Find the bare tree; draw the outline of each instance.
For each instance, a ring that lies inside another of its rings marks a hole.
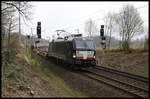
[[[8,17],[7,19],[7,15],[8,14],[4,13],[2,14],[1,15],[1,21],[2,19],[1,23],[2,33],[1,32],[2,37],[2,41],[3,39],[6,35],[7,30],[6,29],[7,23]]]
[[[121,10],[119,14],[117,15],[116,19],[116,23],[118,24],[120,35],[122,39],[122,45],[123,49],[129,51],[130,45],[129,45],[131,40],[134,36],[140,34],[141,32],[142,34],[144,30],[143,29],[143,21],[140,16],[140,15],[137,10],[133,5],[125,5]]]
[[[2,23],[1,21],[2,25],[1,23],[2,31],[3,33],[0,34],[4,36],[2,36],[4,39],[5,34],[7,36],[5,41],[7,41],[7,45],[6,46],[7,50],[5,51],[4,47],[3,50],[4,48],[3,52],[5,53],[6,51],[6,54],[4,56],[6,55],[8,62],[10,59],[10,53],[11,55],[13,54],[9,52],[11,51],[16,52],[16,48],[14,47],[10,47],[16,45],[13,43],[19,43],[14,39],[18,39],[17,38],[13,39],[12,40],[11,35],[13,31],[14,29],[15,31],[17,24],[16,24],[18,21],[18,12],[19,12],[24,20],[25,23],[25,20],[30,20],[30,17],[32,17],[28,15],[32,14],[28,11],[31,9],[32,5],[28,2],[24,1],[25,2],[17,1],[2,1],[1,4],[2,5],[1,10],[1,15]],[[19,9],[19,5],[20,3],[20,7]],[[4,45],[4,40],[3,43]]]
[[[96,26],[95,22],[91,19],[88,19],[85,23],[85,32],[88,32],[88,35],[91,36],[92,36],[93,33],[96,32],[97,29]]]
[[[14,13],[10,13],[10,12],[6,14],[1,18],[4,19],[2,23],[2,29],[4,33],[5,31],[6,36],[5,34],[5,39],[3,39],[3,43],[5,43],[5,45],[7,48],[7,50],[4,49],[6,48],[3,48],[3,52],[5,52],[6,51],[7,55],[6,53],[7,57],[7,61],[9,62],[10,54],[10,50],[13,49],[9,46],[11,46],[10,42],[10,38],[13,30],[15,30],[15,28],[17,24],[16,25],[16,20],[17,20],[15,16],[14,18]],[[6,46],[6,42],[7,40],[7,44]]]
[[[112,32],[114,27],[115,22],[114,17],[116,17],[112,14],[114,13],[109,12],[105,15],[104,19],[105,25],[105,29],[104,30],[106,31],[104,31],[107,36],[108,34],[108,49],[110,49],[110,45],[112,36]]]
[[[2,1],[2,7],[1,12],[3,13],[9,10],[9,12],[20,12],[21,16],[25,19],[31,20],[29,19],[32,18],[28,15],[31,15],[30,9],[31,9],[33,5],[30,4],[30,2],[24,1],[23,2],[19,1]],[[20,4],[20,9],[19,7]]]
[[[26,21],[30,21],[31,19],[31,15],[32,13],[30,11],[32,7],[33,6],[29,3],[31,2],[23,1],[24,2],[18,1],[3,1],[1,2],[2,6],[1,11],[1,16],[7,16],[8,17],[9,13],[14,13],[16,18],[18,16],[16,16],[19,11],[20,14],[18,15],[21,15],[22,19],[23,19],[25,24],[27,25]],[[2,24],[2,30],[5,30],[4,25],[8,24],[6,20],[6,22],[2,20],[3,21],[1,22],[6,24]],[[6,19],[8,18],[3,17],[1,18]],[[3,34],[4,36],[4,31]],[[20,25],[19,26],[20,28]]]
[[[14,16],[15,15],[9,15],[8,22],[8,50],[7,48],[8,56],[8,61],[9,63],[9,59],[10,55],[9,57],[10,51],[10,35],[12,30],[13,32],[14,28],[15,30],[16,24],[14,24],[16,20]]]

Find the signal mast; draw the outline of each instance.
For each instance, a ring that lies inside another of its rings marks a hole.
[[[101,25],[100,34],[102,40],[101,44],[103,49],[103,55],[105,55],[106,43],[104,33],[104,25]]]

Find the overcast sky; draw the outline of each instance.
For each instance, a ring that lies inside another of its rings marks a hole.
[[[104,23],[102,19],[106,13],[110,11],[113,12],[119,12],[120,9],[121,11],[122,6],[126,4],[133,4],[135,8],[139,8],[137,10],[139,11],[140,15],[142,18],[146,27],[148,27],[148,7],[148,2],[105,2],[62,2],[44,2],[40,1],[42,2],[31,2],[33,5],[34,6],[32,10],[33,15],[31,16],[32,18],[31,23],[29,23],[29,27],[25,26],[27,25],[22,25],[22,34],[31,34],[31,28],[35,28],[33,30],[33,34],[36,34],[36,30],[37,22],[39,21],[41,22],[42,34],[42,38],[48,39],[54,35],[56,35],[56,34],[55,30],[59,29],[63,29],[71,33],[76,33],[78,32],[74,29],[79,29],[79,32],[84,34],[83,35],[87,34],[84,31],[84,27],[86,20],[90,18],[93,20],[95,20],[95,22],[99,27]],[[96,31],[98,32],[93,35],[98,35],[99,31]]]

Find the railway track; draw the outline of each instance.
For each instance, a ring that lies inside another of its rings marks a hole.
[[[110,73],[110,69],[108,72],[107,69],[108,68],[102,69],[101,70],[98,66],[98,70],[96,65],[96,68],[90,69],[89,70],[85,69],[82,68],[82,71],[84,71],[83,75],[86,76],[91,79],[95,80],[99,82],[101,82],[107,85],[115,88],[128,94],[138,97],[144,98],[148,98],[149,96],[148,83],[149,85],[148,80],[143,80],[144,79],[139,77],[138,78],[137,77],[136,75],[135,78],[132,74],[132,78],[130,74],[129,73],[127,77],[127,74],[123,74],[123,71],[121,74],[117,73],[114,72],[117,72],[112,70]],[[145,85],[147,87],[142,87],[140,86],[143,82],[143,85],[141,86]],[[139,80],[138,79],[140,79],[143,79],[141,80]]]
[[[118,75],[119,75],[133,79],[141,81],[147,83],[149,82],[148,78],[147,78],[140,76],[132,74],[129,73],[116,70],[107,68],[102,66],[96,66],[95,68],[99,70],[102,70],[108,72],[114,73]]]
[[[148,98],[149,96],[149,80],[143,77],[127,73],[111,69],[105,67],[97,66],[96,67],[89,69],[81,68],[82,72],[79,73],[89,78],[94,80],[105,84],[119,90],[120,91],[122,91],[128,94],[132,95],[136,97],[144,98]],[[46,57],[42,55],[39,56],[41,56],[46,59]]]

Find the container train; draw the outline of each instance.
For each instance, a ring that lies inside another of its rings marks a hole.
[[[77,65],[80,66],[85,67],[94,66],[96,65],[96,61],[95,57],[96,53],[96,49],[92,39],[88,38],[78,37],[76,37],[70,40],[63,40],[63,38],[61,42],[61,40],[55,41],[51,41],[53,42],[49,43],[48,54],[46,55],[50,57],[54,57],[56,58],[64,61],[70,64],[77,66]]]
[[[95,57],[96,53],[96,48],[92,39],[88,38],[80,37],[75,37],[69,38],[71,37],[66,37],[64,38],[58,38],[57,40],[50,42],[48,46],[47,46],[48,48],[46,56],[49,57],[53,57],[53,58],[61,60],[74,66],[83,67],[89,67],[94,66],[96,65],[96,61]],[[38,50],[38,54],[43,51],[41,49],[39,46]]]
[[[35,40],[34,43],[32,43],[31,47],[33,51],[37,54],[44,56],[46,56],[48,51],[48,42],[46,41],[39,40]]]

